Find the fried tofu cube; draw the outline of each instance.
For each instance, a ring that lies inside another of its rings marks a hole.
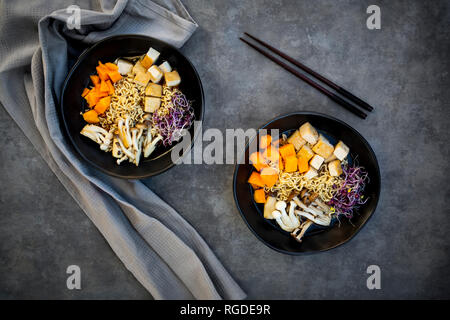
[[[299,130],[301,137],[309,143],[313,145],[315,145],[319,136],[317,131],[309,122],[305,122],[299,129]]]
[[[317,154],[321,156],[325,159],[326,159],[333,154],[334,148],[334,147],[324,136],[320,134],[317,143],[313,146],[312,150]]]
[[[326,158],[324,162],[327,163],[331,162],[332,161],[337,159],[337,158],[333,153],[330,157]]]
[[[305,144],[305,145],[302,146],[297,154],[298,159],[299,158],[302,158],[308,161],[314,156],[314,153],[309,146]]]
[[[148,96],[157,97],[161,97],[162,95],[162,86],[158,84],[153,83],[149,83],[146,88],[145,90],[145,94]]]
[[[132,73],[134,74],[143,73],[147,72],[147,68],[144,67],[141,63],[141,61],[139,61],[133,66]]]
[[[146,54],[144,56],[141,61],[142,65],[147,69],[151,67],[156,61],[158,58],[160,54],[158,51],[152,48],[150,48]]]
[[[317,170],[311,167],[310,168],[304,175],[306,179],[311,179],[317,176],[318,174]]]
[[[343,172],[341,164],[342,163],[338,160],[334,160],[328,164],[328,168],[331,176],[340,176]]]
[[[120,59],[117,61],[118,71],[121,75],[125,75],[132,71],[133,67],[133,64],[128,61]]]
[[[134,82],[142,86],[146,86],[150,80],[150,74],[147,72],[140,72],[138,73],[137,73],[134,79]]]
[[[145,97],[145,100],[144,111],[148,113],[152,113],[156,111],[160,106],[161,102],[161,100],[160,98],[152,97]]]
[[[335,147],[334,150],[333,154],[335,155],[337,159],[341,160],[341,161],[346,158],[349,152],[349,147],[345,145],[342,141],[339,141]]]
[[[287,139],[288,143],[290,143],[294,145],[296,151],[298,151],[305,143],[306,145],[306,140],[303,139],[300,134],[299,130],[297,130]]]
[[[166,61],[163,62],[163,63],[159,65],[159,67],[163,72],[164,73],[171,72],[172,70],[172,68],[170,64]]]
[[[176,70],[173,71],[169,72],[168,72],[164,74],[166,85],[172,87],[172,86],[176,86],[180,84],[181,80],[180,76]]]
[[[150,67],[148,71],[151,76],[151,78],[150,78],[153,83],[158,83],[161,79],[163,76],[163,72],[155,65],[154,65]]]
[[[317,170],[319,170],[320,166],[323,164],[324,160],[325,159],[321,156],[317,154],[316,154],[309,162],[311,166]]]

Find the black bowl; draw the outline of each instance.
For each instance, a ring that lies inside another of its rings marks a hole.
[[[142,35],[120,35],[107,38],[95,44],[83,53],[70,71],[64,83],[60,107],[63,121],[67,134],[75,148],[86,161],[106,173],[113,176],[130,179],[140,179],[158,174],[170,168],[174,165],[171,159],[170,151],[175,145],[168,147],[159,146],[149,158],[141,160],[139,167],[125,161],[118,165],[110,153],[102,152],[97,144],[79,133],[86,123],[80,113],[88,108],[85,99],[81,97],[82,90],[89,85],[90,75],[95,74],[98,61],[111,62],[120,57],[129,57],[145,54],[151,46],[160,52],[160,61],[167,60],[173,68],[178,71],[182,79],[180,89],[193,104],[196,121],[202,121],[204,112],[204,96],[201,81],[192,63],[176,48],[162,41]],[[195,139],[194,126],[190,128],[191,147]]]
[[[341,218],[339,223],[335,223],[329,227],[316,227],[306,233],[301,244],[297,242],[289,233],[282,230],[274,222],[263,218],[263,205],[255,203],[253,199],[253,191],[247,181],[254,167],[242,161],[235,168],[233,183],[235,201],[241,215],[252,232],[264,243],[271,248],[280,252],[294,255],[304,253],[325,251],[336,247],[348,241],[358,232],[371,216],[375,210],[379,199],[381,181],[379,167],[375,154],[366,140],[354,129],[340,120],[322,114],[310,112],[298,112],[276,117],[259,129],[279,129],[280,134],[289,133],[305,122],[309,122],[322,133],[328,137],[343,141],[350,149],[350,153],[355,160],[368,171],[370,181],[366,186],[364,194],[368,201],[362,205],[351,220]],[[249,146],[254,151],[259,137],[255,137],[246,147],[244,159],[249,159]]]

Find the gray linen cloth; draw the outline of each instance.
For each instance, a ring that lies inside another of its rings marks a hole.
[[[166,1],[162,4],[144,0],[92,1],[80,1],[76,3],[81,9],[81,28],[70,30],[66,23],[71,13],[65,9],[74,3],[68,0],[0,1],[0,101],[33,144],[65,187],[96,226],[125,265],[155,299],[240,299],[245,297],[244,293],[221,264],[205,242],[189,223],[140,181],[122,180],[105,175],[85,163],[63,136],[57,110],[63,83],[70,67],[70,56],[77,52],[74,47],[87,46],[105,37],[117,34],[141,34],[153,36],[180,48],[198,27],[179,0]]]

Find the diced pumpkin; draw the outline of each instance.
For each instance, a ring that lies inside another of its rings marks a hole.
[[[280,159],[278,163],[278,167],[280,171],[283,171],[284,169],[284,163],[281,157],[280,158]]]
[[[94,86],[96,86],[100,83],[100,79],[98,75],[91,75],[90,78]]]
[[[101,91],[100,89],[100,85],[96,87],[92,90],[95,90],[96,95],[100,98],[98,99],[105,97],[109,95],[109,91]]]
[[[109,88],[106,81],[102,80],[101,79],[100,88],[99,86],[99,91],[104,92],[110,93],[109,92]],[[109,81],[108,79],[107,81]]]
[[[105,67],[112,71],[118,71],[118,66],[116,64],[109,62],[108,62],[104,64]]]
[[[93,89],[83,98],[85,98],[90,108],[92,108],[96,105],[100,98],[99,97],[97,94],[95,89]]]
[[[279,162],[281,159],[280,155],[277,147],[270,145],[269,145],[264,152],[263,155],[266,160],[274,163]]]
[[[248,183],[249,183],[256,186],[263,187],[264,187],[264,183],[262,179],[260,174],[258,172],[254,171],[253,171],[249,179],[248,178]]]
[[[294,146],[291,144],[285,144],[279,148],[279,151],[281,155],[285,161],[288,157],[292,156],[294,156],[296,155]]]
[[[100,64],[100,65],[96,67],[97,72],[99,77],[101,80],[106,81],[109,79],[108,72],[110,72],[111,71],[104,66],[105,65]]]
[[[100,99],[95,106],[94,110],[99,114],[103,114],[109,107],[111,99],[110,96],[108,96]]]
[[[91,91],[87,88],[84,88],[84,89],[81,96],[84,97]]]
[[[260,188],[260,187],[254,184],[250,184],[254,190],[256,190]]]
[[[108,80],[106,81],[108,88],[108,93],[110,94],[114,94],[115,90],[113,85],[110,80]]]
[[[265,194],[264,189],[259,189],[254,191],[254,199],[256,203],[265,203],[266,199],[266,195]]]
[[[261,178],[265,185],[266,186],[270,188],[271,187],[277,182],[278,178],[278,173],[274,168],[268,167],[267,168],[263,168],[261,171]]]
[[[250,163],[252,163],[256,170],[260,171],[262,168],[267,167],[266,161],[265,160],[263,156],[258,152],[253,152],[249,157]]]
[[[122,79],[122,78],[121,74],[117,71],[109,71],[108,74],[109,77],[113,83],[114,83]]]
[[[304,173],[308,171],[309,169],[308,159],[307,161],[305,158],[301,157],[302,158],[298,158],[298,170],[300,173]]]
[[[96,111],[94,110],[90,110],[86,112],[83,115],[84,120],[89,123],[98,123],[99,121],[98,115]]]
[[[285,158],[285,172],[293,172],[297,171],[297,164],[298,160],[294,152],[294,155],[289,157]]]
[[[272,138],[270,135],[263,135],[265,136],[260,136],[259,141],[259,145],[260,149],[264,149],[268,147],[271,144]]]

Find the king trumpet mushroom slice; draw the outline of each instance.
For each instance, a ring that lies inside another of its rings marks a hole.
[[[273,215],[272,217],[272,213],[275,209],[276,211],[275,205],[277,201],[275,197],[271,196],[268,196],[264,206],[264,218],[269,219],[274,219]]]

